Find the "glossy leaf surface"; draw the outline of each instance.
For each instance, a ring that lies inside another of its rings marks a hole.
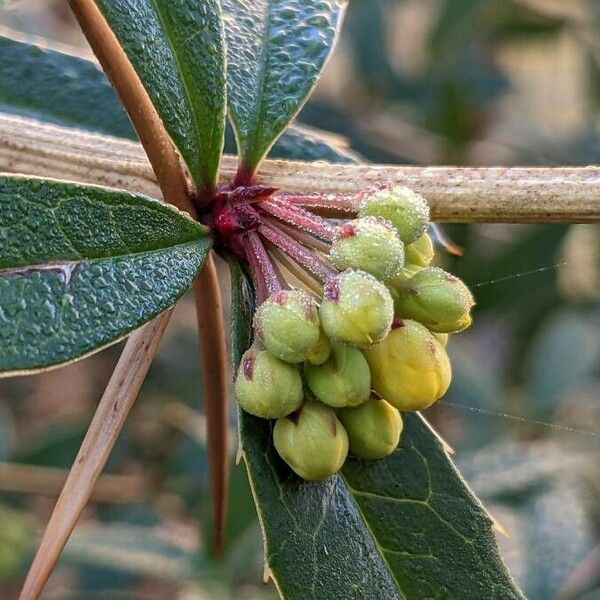
[[[330,54],[340,27],[345,0],[222,0],[227,42],[227,71],[229,112],[235,131],[244,177],[251,177],[261,160],[301,107],[313,88]]]
[[[175,209],[146,197],[110,189],[14,176],[1,176],[0,181],[0,376],[46,368],[78,358],[117,340],[171,306],[188,288],[204,261],[210,245],[205,228]]]
[[[196,185],[202,189],[211,189],[216,183],[220,157],[222,151],[226,104],[224,42],[219,0],[127,0],[95,0],[122,45],[166,127],[187,164]]]

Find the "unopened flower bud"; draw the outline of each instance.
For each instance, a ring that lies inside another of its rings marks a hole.
[[[434,258],[434,246],[431,238],[426,232],[414,242],[405,246],[405,263],[415,265],[422,267],[428,266]]]
[[[277,421],[274,428],[273,439],[276,450],[280,456],[296,474],[307,480],[323,480],[335,474],[342,466],[346,458],[348,450],[348,439],[345,429],[336,416],[333,410],[315,401],[308,401],[296,412]]]
[[[307,357],[308,362],[313,365],[320,365],[324,363],[329,357],[331,353],[331,345],[329,340],[323,330],[321,329],[319,337],[317,344]]]
[[[433,334],[443,347],[446,347],[448,342],[449,337],[449,333],[436,333],[434,332]]]
[[[335,407],[357,406],[367,400],[370,394],[371,384],[371,378],[368,364],[361,351],[356,348],[342,344],[334,344],[330,356],[326,362],[318,367],[305,363],[304,370],[304,378],[310,390],[317,399],[330,406]]]
[[[392,298],[394,305],[394,313],[397,314],[397,305],[400,299],[401,295],[402,286],[422,268],[422,267],[412,264],[405,263],[405,265],[395,274],[386,280],[385,283]]]
[[[398,445],[403,425],[399,411],[386,401],[382,399],[371,398],[363,404],[355,408],[347,408],[338,410],[338,416],[345,428],[348,436],[350,452],[359,458],[368,459],[380,459],[392,453]]]
[[[298,290],[282,290],[271,295],[259,308],[254,319],[255,330],[260,340],[267,350],[280,359],[292,363],[299,363],[305,361],[318,344],[320,332],[320,327],[316,303],[308,293]]]
[[[297,367],[280,360],[265,350],[248,349],[242,358],[235,383],[235,397],[242,408],[253,415],[263,418],[279,418],[287,415],[296,410],[301,405],[303,398],[303,390],[301,377]]]
[[[433,267],[427,267],[419,271],[397,289],[399,295],[395,299],[395,308],[396,316],[419,321],[432,331],[442,333],[461,331],[471,324],[470,310],[474,304],[473,296],[467,287],[461,280],[441,269]]]
[[[396,186],[391,188],[380,190],[365,198],[361,203],[358,213],[359,217],[372,216],[380,217],[391,222],[397,230],[400,238],[406,244],[410,244],[416,241],[425,231],[429,223],[429,207],[422,196],[406,187]]]
[[[415,411],[424,409],[431,405],[445,393],[451,381],[451,365],[445,349],[429,330],[418,322],[404,319],[399,326],[393,329],[384,341],[365,350],[364,353],[371,370],[373,389],[395,407],[401,411]]]
[[[343,271],[350,268],[361,270],[371,274],[382,281],[395,274],[404,264],[404,246],[399,238],[396,230],[390,222],[376,217],[366,217],[345,223],[338,228],[337,236],[331,247],[330,254],[331,263],[339,270]]]
[[[348,270],[329,280],[324,287],[324,295],[319,312],[323,329],[331,340],[343,342],[358,346],[366,346],[382,340],[389,332],[393,318],[393,300],[387,288],[373,276],[362,271]]]

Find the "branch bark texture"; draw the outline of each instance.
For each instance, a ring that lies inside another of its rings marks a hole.
[[[342,165],[267,160],[262,164],[258,179],[261,184],[277,186],[284,191],[307,194],[318,192],[324,194],[358,194],[372,187],[393,183],[406,185],[423,193],[431,207],[433,219],[440,222],[587,223],[600,222],[600,167],[494,167],[482,168]],[[67,179],[122,188],[161,197],[155,177],[141,146],[132,142],[64,127],[52,126],[21,117],[0,114],[0,170]],[[227,155],[222,161],[221,179],[230,181],[235,177],[236,159]]]

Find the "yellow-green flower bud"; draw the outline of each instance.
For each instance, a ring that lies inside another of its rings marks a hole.
[[[372,216],[380,217],[391,222],[397,230],[400,238],[406,245],[414,242],[425,232],[429,222],[429,207],[421,195],[405,187],[396,186],[391,188],[380,190],[365,198],[361,203],[358,213],[359,217]]]
[[[373,276],[362,271],[348,270],[329,280],[324,287],[324,295],[319,312],[323,329],[331,340],[347,343],[358,346],[367,346],[382,340],[389,332],[393,318],[393,300],[387,288]]]
[[[348,436],[350,452],[359,458],[368,459],[380,459],[392,453],[398,445],[403,426],[402,418],[398,410],[386,401],[373,397],[365,403],[355,408],[347,408],[338,410],[338,416],[345,428]]]
[[[335,407],[357,406],[367,400],[370,394],[371,384],[371,378],[368,364],[361,351],[356,348],[342,344],[334,344],[329,358],[323,365],[315,366],[305,363],[304,370],[304,378],[310,390],[317,399],[330,406]]]
[[[304,362],[315,349],[319,341],[320,327],[316,303],[308,293],[298,290],[282,290],[271,295],[258,309],[254,319],[254,326],[258,337],[267,350],[281,360],[292,363]]]
[[[378,279],[383,280],[395,274],[404,265],[404,246],[399,238],[396,230],[390,222],[376,217],[367,217],[346,222],[338,228],[338,232],[330,251],[330,259],[333,265],[340,271],[352,268],[368,272]]]
[[[235,383],[235,397],[242,408],[253,415],[263,418],[279,418],[287,415],[298,409],[303,399],[303,390],[301,377],[298,367],[279,360],[267,351],[252,349],[248,349],[242,358]]]
[[[398,317],[416,320],[420,322],[433,332],[444,333],[454,332],[462,330],[469,326],[471,322],[470,311],[474,303],[473,296],[467,287],[461,280],[441,269],[434,267],[427,267],[419,271],[397,289],[398,295],[395,299],[395,312]]]
[[[431,238],[426,232],[414,242],[405,246],[405,263],[425,267],[429,265],[433,259],[434,255],[434,246]]]
[[[348,450],[348,439],[345,429],[336,416],[333,410],[315,401],[308,401],[298,411],[287,417],[277,420],[274,428],[273,439],[276,450],[280,456],[296,474],[307,480],[323,480],[335,474],[342,466],[346,458]]]
[[[445,393],[451,382],[451,368],[449,359],[443,346],[426,327],[414,321],[404,320],[399,326],[393,329],[383,342],[365,350],[364,353],[371,370],[373,389],[395,407],[401,411],[415,411],[424,409],[431,405]]]
[[[434,332],[433,334],[443,347],[446,347],[449,339],[449,334],[447,333],[436,333]]]
[[[307,358],[308,362],[313,365],[320,365],[324,363],[329,357],[331,352],[331,345],[329,340],[325,334],[322,329],[321,329],[318,341],[316,346],[309,354]]]

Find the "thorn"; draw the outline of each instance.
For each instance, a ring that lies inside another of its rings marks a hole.
[[[511,539],[511,535],[509,533],[497,519],[488,511],[487,511],[489,516],[492,520],[492,525],[494,530],[498,532],[500,534],[508,539]]]
[[[452,241],[449,237],[447,237],[442,228],[438,225],[434,223],[430,223],[430,228],[434,238],[438,244],[445,248],[446,251],[451,254],[457,256],[462,256],[464,253],[464,249],[460,246]]]
[[[229,489],[228,424],[228,374],[222,304],[217,271],[211,252],[202,271],[195,280],[194,285],[198,326],[202,353],[203,393],[204,408],[207,421],[207,443],[213,511],[213,549],[215,556],[222,557],[224,551],[227,502]]]
[[[267,563],[265,562],[263,570],[263,583],[266,584],[268,583],[269,579],[273,579],[273,575],[271,570]]]
[[[130,335],[99,404],[50,518],[20,594],[19,600],[38,600],[57,562],[90,497],[92,489],[107,461],[143,382],[163,334],[172,314],[171,309]]]

